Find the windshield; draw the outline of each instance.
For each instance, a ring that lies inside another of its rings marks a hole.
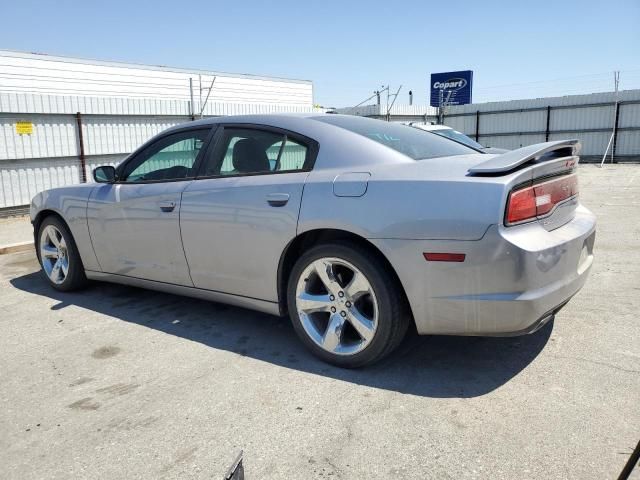
[[[447,129],[430,130],[431,132],[441,136],[449,138],[468,146],[477,149],[483,149],[483,146],[466,135],[456,130],[447,128]]]
[[[418,129],[405,125],[367,118],[354,116],[332,115],[328,115],[320,117],[313,117],[315,120],[337,126],[366,137],[393,149],[415,160],[420,160],[439,157],[478,153],[477,151],[466,146],[446,139],[436,135],[428,135]]]

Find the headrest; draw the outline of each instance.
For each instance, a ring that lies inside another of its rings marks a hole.
[[[261,172],[270,171],[270,163],[265,150],[257,140],[249,138],[240,140],[234,144],[232,158],[233,166],[235,170],[242,173]]]

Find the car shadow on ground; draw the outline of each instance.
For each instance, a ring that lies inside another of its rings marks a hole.
[[[47,285],[39,271],[13,278],[10,282],[15,288],[32,294],[51,298],[58,302],[50,308],[57,311],[73,305],[200,343],[212,348],[229,351],[276,365],[357,384],[414,395],[439,398],[468,398],[484,395],[506,383],[530,364],[545,346],[553,329],[552,322],[534,334],[520,337],[500,338],[473,337],[425,336],[410,333],[398,350],[388,358],[371,367],[355,370],[347,370],[330,366],[318,360],[305,350],[296,336],[287,318],[281,318],[230,306],[136,288],[97,282],[80,292],[66,293],[55,291]]]

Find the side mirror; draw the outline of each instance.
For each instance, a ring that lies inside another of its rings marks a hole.
[[[93,170],[93,176],[94,180],[98,183],[112,183],[116,181],[117,177],[115,168],[112,166],[99,166]]]

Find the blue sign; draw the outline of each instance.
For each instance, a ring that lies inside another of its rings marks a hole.
[[[430,99],[430,106],[437,107],[448,105],[459,105],[472,103],[472,87],[473,73],[470,69],[466,71],[461,71],[431,74]]]

